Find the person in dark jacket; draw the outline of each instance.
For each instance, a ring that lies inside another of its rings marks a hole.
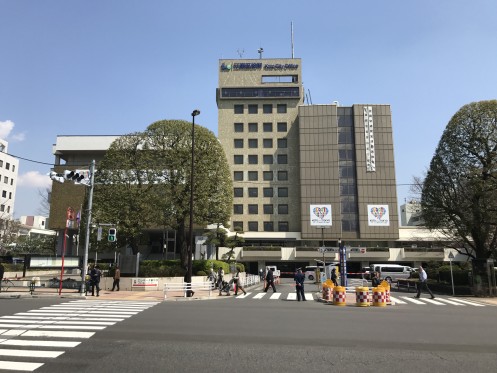
[[[0,283],[3,279],[3,278],[5,271],[4,267],[0,262]],[[1,285],[0,287],[0,293],[1,291]]]
[[[100,270],[98,265],[94,265],[96,266],[93,266],[90,272],[91,281],[92,287],[92,296],[96,295],[95,294],[95,289],[96,287],[97,298],[99,295],[100,289],[99,285],[101,276],[102,274]]]
[[[373,271],[372,283],[372,287],[378,287],[380,285],[381,279],[380,281],[380,276],[379,272],[375,271],[374,273]]]
[[[337,277],[336,268],[333,268],[331,274],[331,281],[333,282],[334,286],[338,286],[337,279]]]
[[[276,289],[274,283],[274,277],[272,269],[269,267],[267,271],[266,278],[266,286],[264,290],[266,293],[270,285],[271,286],[273,290],[273,292],[276,292]]]
[[[296,284],[297,299],[300,303],[301,299],[306,302],[304,291],[304,287],[305,275],[303,274],[301,269],[299,268],[296,273],[294,277],[294,280]]]

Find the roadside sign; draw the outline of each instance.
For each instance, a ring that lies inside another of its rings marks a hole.
[[[454,255],[451,251],[448,256],[448,257],[450,260],[454,259]]]
[[[330,252],[337,253],[339,252],[339,248],[337,247],[321,247],[317,250],[321,253]]]

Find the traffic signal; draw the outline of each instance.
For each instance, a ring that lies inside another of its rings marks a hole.
[[[55,171],[51,171],[49,174],[50,178],[54,181],[61,183],[64,183],[64,179],[63,175],[56,173]]]
[[[108,232],[108,241],[111,242],[116,242],[117,238],[117,230],[114,228],[110,228]]]
[[[73,170],[65,170],[64,173],[64,178],[67,180],[71,180],[77,183],[81,182],[84,178],[84,176],[83,174]]]

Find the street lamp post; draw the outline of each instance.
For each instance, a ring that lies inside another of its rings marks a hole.
[[[186,283],[190,284],[187,292],[187,296],[190,297],[194,294],[191,290],[192,272],[192,266],[193,244],[193,204],[194,182],[194,154],[195,132],[195,117],[199,115],[200,111],[196,109],[192,113],[192,136],[191,160],[190,195],[190,206],[189,229],[189,242],[187,250],[187,270]]]
[[[92,161],[90,168],[90,188],[88,202],[88,210],[85,241],[84,254],[82,273],[81,296],[84,296],[86,292],[86,280],[88,261],[88,257],[90,236],[90,232],[92,212],[92,205],[94,185],[95,160]]]

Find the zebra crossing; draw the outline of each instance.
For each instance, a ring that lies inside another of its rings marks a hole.
[[[393,305],[418,305],[420,306],[425,305],[448,306],[458,306],[462,307],[466,306],[479,307],[484,307],[489,305],[487,304],[480,303],[476,301],[468,301],[468,300],[450,297],[449,298],[437,297],[435,299],[425,298],[416,298],[412,296],[389,296]],[[268,292],[248,292],[245,294],[235,296],[235,299],[268,300],[278,300],[297,301],[297,296],[295,292],[286,293],[278,292],[274,293]],[[306,300],[318,300],[322,295],[318,293],[305,292]]]
[[[0,316],[0,369],[16,371],[33,371],[45,364],[47,360],[56,358],[64,353],[68,349],[76,347],[82,342],[92,337],[97,332],[133,316],[159,303],[151,301],[140,302],[128,301],[109,301],[77,300],[23,312],[17,313],[11,316]]]

